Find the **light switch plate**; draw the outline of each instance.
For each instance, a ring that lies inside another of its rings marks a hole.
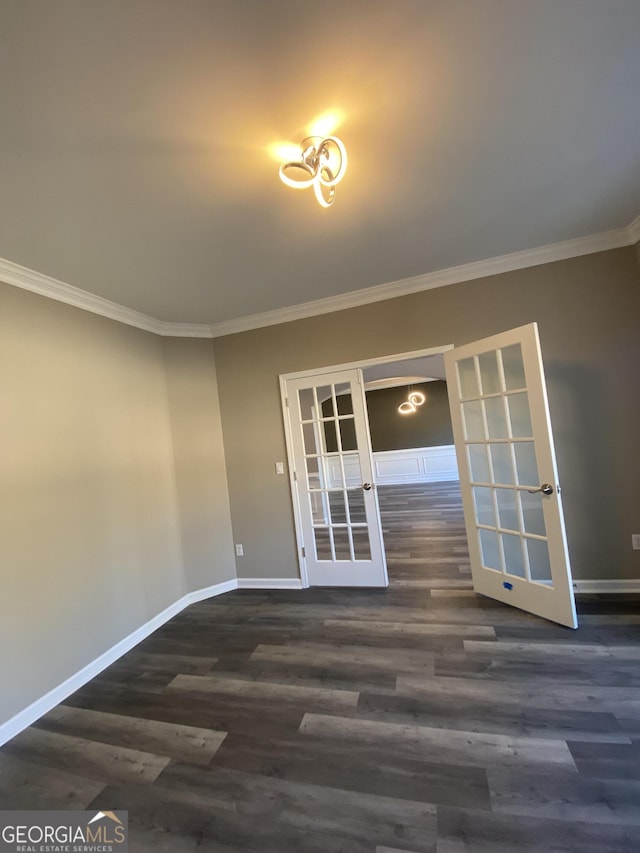
[[[275,471],[277,475],[283,475],[284,473],[284,463],[282,462],[276,462],[275,465]]]

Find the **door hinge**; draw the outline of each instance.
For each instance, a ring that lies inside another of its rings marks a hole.
[[[285,397],[285,405],[288,409],[289,407],[289,398],[287,397]]]
[[[297,483],[297,472],[294,471],[293,474],[293,478]]]
[[[301,549],[301,554],[303,558],[306,558],[306,551],[304,546],[302,546]]]

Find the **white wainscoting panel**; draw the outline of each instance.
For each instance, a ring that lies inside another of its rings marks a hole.
[[[459,478],[454,445],[381,452],[373,453],[376,482],[379,485],[391,484],[430,482],[459,480]]]
[[[447,481],[454,481],[459,479],[454,445],[377,452],[373,453],[375,480],[378,485]],[[339,459],[329,458],[327,465],[327,480],[330,488],[341,488],[341,475]],[[347,487],[357,486],[361,481],[358,462],[345,459],[345,474]]]

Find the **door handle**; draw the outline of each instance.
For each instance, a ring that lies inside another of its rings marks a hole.
[[[554,490],[553,486],[547,483],[543,483],[538,489],[532,490],[527,490],[529,494],[543,493],[543,494],[548,496],[553,494]]]
[[[374,484],[372,484],[367,482],[363,484],[362,488],[366,491],[368,491],[374,488]]]

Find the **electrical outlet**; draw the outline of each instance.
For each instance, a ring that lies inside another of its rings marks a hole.
[[[633,550],[640,550],[640,534],[632,534],[632,546]]]
[[[236,556],[242,556],[244,555],[243,546],[242,544],[236,544],[235,546]]]

